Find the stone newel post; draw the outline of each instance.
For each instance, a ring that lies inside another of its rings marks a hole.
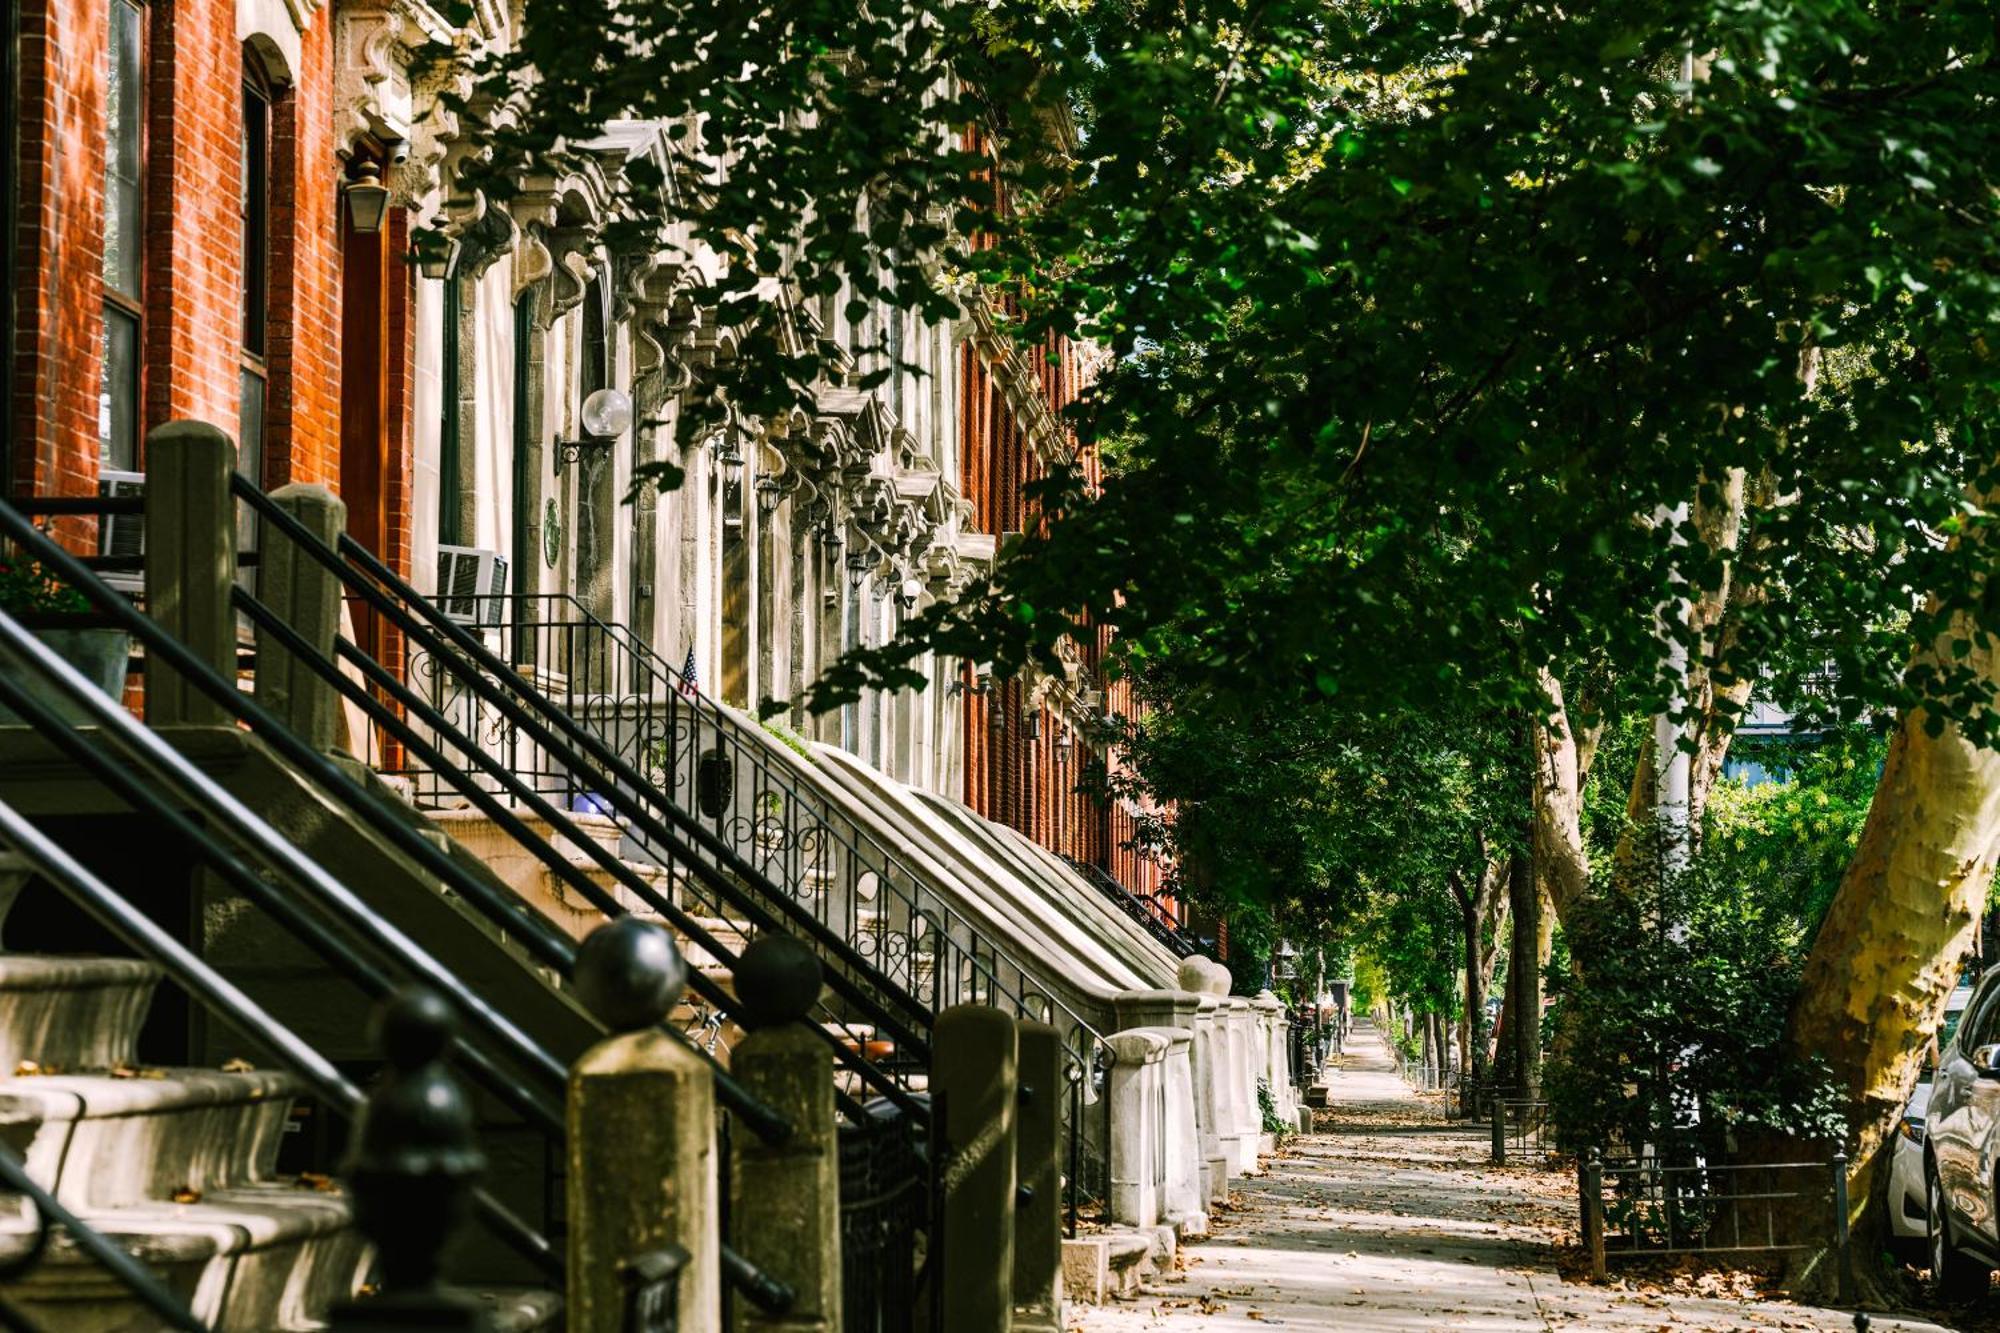
[[[978,1004],[960,1004],[939,1012],[933,1028],[933,1133],[942,1136],[943,1328],[953,1333],[1006,1333],[1012,1325],[1017,1154],[1018,1040],[1016,1020],[998,1009]]]
[[[1036,1330],[1052,1333],[1061,1328],[1062,1153],[1061,1112],[1067,1090],[1063,1075],[1064,1055],[1060,1031],[1048,1024],[1024,1021],[1018,1024],[1018,1068],[1015,1250],[1012,1283],[1014,1333]]]
[[[1202,1144],[1204,1126],[1212,1142],[1212,1093],[1203,1084],[1205,1054],[1196,1048],[1203,1043],[1198,1033],[1199,1013],[1204,996],[1189,990],[1125,991],[1114,999],[1120,1029],[1147,1027],[1183,1032],[1188,1040],[1178,1043],[1165,1057],[1167,1184],[1163,1211],[1184,1237],[1207,1233],[1206,1202],[1213,1184],[1203,1182],[1211,1155]],[[1182,973],[1205,983],[1198,961],[1192,970],[1184,963]],[[1202,1102],[1211,1102],[1210,1110],[1204,1111]]]
[[[333,662],[343,593],[336,576],[288,538],[267,530],[260,537],[259,597],[276,615],[328,661]],[[276,637],[260,628],[257,632],[256,699],[302,739],[321,752],[331,751],[343,738],[342,702],[335,688],[276,641]],[[270,501],[304,526],[329,547],[336,547],[345,525],[345,505],[325,486],[294,484],[271,492]]]
[[[177,421],[164,424],[147,433],[144,578],[148,614],[203,662],[230,680],[236,671],[236,618],[230,595],[236,576],[237,529],[229,482],[237,460],[234,446],[221,429],[203,422]],[[221,707],[163,664],[149,659],[146,670],[146,721],[153,726],[181,724],[221,725],[229,721]]]
[[[767,932],[745,947],[733,971],[749,1031],[730,1052],[730,1071],[744,1088],[791,1122],[794,1132],[775,1148],[747,1131],[731,1134],[731,1242],[737,1250],[796,1293],[790,1308],[782,1315],[766,1314],[746,1299],[733,1302],[731,1329],[821,1330],[837,1333],[842,1322],[838,1136],[834,1108],[831,1048],[804,1024],[823,987],[821,963],[809,948],[792,936]]]
[[[569,1333],[622,1333],[634,1273],[650,1274],[661,1256],[681,1257],[676,1307],[679,1329],[700,1333],[720,1326],[720,1241],[713,1076],[701,1058],[658,1029],[685,990],[687,968],[670,933],[656,924],[628,915],[601,926],[585,939],[578,952],[574,983],[581,1000],[614,1033],[582,1054],[571,1071],[568,1095],[568,1275],[566,1320]]]

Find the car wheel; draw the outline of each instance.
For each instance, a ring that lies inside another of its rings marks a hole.
[[[1991,1270],[1964,1255],[1953,1243],[1946,1202],[1935,1162],[1930,1162],[1926,1171],[1927,1233],[1932,1280],[1940,1296],[1948,1301],[1969,1300],[1985,1292],[1990,1284]]]

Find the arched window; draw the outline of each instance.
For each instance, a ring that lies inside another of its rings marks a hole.
[[[246,51],[243,63],[240,209],[242,260],[242,344],[238,455],[238,467],[253,483],[262,481],[268,377],[271,222],[272,89],[259,57]]]

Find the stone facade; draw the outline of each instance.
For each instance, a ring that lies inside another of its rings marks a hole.
[[[348,532],[423,590],[434,591],[445,547],[490,552],[508,565],[504,592],[564,618],[617,626],[673,669],[692,659],[704,694],[748,711],[770,698],[794,700],[841,651],[889,639],[907,618],[989,568],[999,544],[1031,523],[1023,489],[1076,451],[1059,415],[1088,382],[1090,348],[1013,346],[978,305],[947,326],[879,307],[850,323],[846,290],[792,311],[798,332],[844,349],[844,365],[788,420],[741,420],[698,439],[682,423],[682,396],[732,339],[696,315],[698,291],[717,276],[713,257],[614,251],[620,175],[636,160],[669,166],[663,126],[616,123],[566,176],[529,179],[504,203],[453,194],[444,184],[478,137],[452,115],[413,53],[428,40],[504,46],[513,20],[506,6],[483,0],[453,21],[431,0],[231,0],[208,6],[115,0],[83,8],[28,0],[22,12],[12,348],[8,489],[40,494],[90,494],[104,469],[145,472],[144,434],[167,421],[207,421],[241,443],[237,467],[266,488],[321,483],[345,504]],[[1069,645],[1063,671],[992,685],[973,663],[927,660],[928,689],[881,694],[822,717],[796,709],[782,719],[797,740],[842,749],[896,782],[954,801],[1149,893],[1160,872],[1128,850],[1135,810],[1098,807],[1073,790],[1106,715],[1130,711],[1125,685],[1103,679],[1104,635]],[[597,388],[630,395],[632,423],[605,447],[586,442],[581,408]],[[626,501],[635,469],[655,460],[683,469],[684,485]],[[859,388],[878,338],[914,365]],[[412,240],[441,223],[448,243],[421,264],[408,263]],[[379,181],[389,192],[378,228],[352,205]],[[366,647],[394,670],[403,664],[393,629]],[[395,746],[358,742],[356,752],[386,762]],[[106,247],[136,257],[116,281]],[[106,350],[128,326],[134,339],[119,361]],[[88,519],[64,525],[88,546]]]

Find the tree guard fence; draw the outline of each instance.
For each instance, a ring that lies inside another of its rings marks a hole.
[[[1583,1240],[1594,1280],[1603,1281],[1610,1262],[1648,1256],[1782,1254],[1827,1250],[1835,1262],[1840,1301],[1849,1302],[1854,1285],[1849,1223],[1846,1154],[1836,1150],[1828,1160],[1760,1164],[1698,1161],[1673,1165],[1651,1156],[1608,1158],[1591,1148],[1579,1162],[1578,1177]]]

